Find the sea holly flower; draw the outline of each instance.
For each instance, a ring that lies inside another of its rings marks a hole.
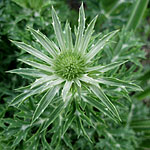
[[[64,134],[73,120],[77,119],[76,120],[78,126],[86,137],[88,137],[84,129],[83,124],[84,120],[88,125],[93,126],[91,116],[96,116],[97,111],[99,111],[103,114],[107,116],[117,122],[121,120],[117,109],[113,103],[106,94],[102,88],[102,84],[109,86],[118,87],[119,90],[124,89],[125,93],[129,89],[135,91],[142,90],[139,86],[133,83],[121,80],[113,77],[109,77],[105,76],[105,73],[116,68],[118,68],[122,65],[128,61],[119,61],[104,65],[99,64],[95,66],[95,59],[98,54],[101,53],[104,48],[113,37],[117,34],[118,30],[109,33],[105,35],[101,38],[96,41],[92,40],[94,39],[93,33],[94,31],[94,27],[97,17],[97,16],[93,19],[85,29],[85,16],[84,9],[82,4],[79,10],[79,17],[78,28],[76,29],[75,36],[76,37],[75,42],[72,39],[72,34],[70,26],[67,21],[63,32],[58,16],[52,7],[52,14],[53,26],[55,33],[58,45],[52,41],[47,38],[44,34],[29,27],[28,28],[37,41],[41,44],[45,51],[45,54],[35,48],[22,42],[12,41],[15,45],[29,53],[40,60],[20,60],[23,62],[35,68],[36,69],[28,68],[22,68],[8,71],[12,73],[16,73],[21,75],[34,77],[36,80],[30,85],[21,89],[24,91],[18,96],[12,100],[11,105],[16,105],[20,106],[25,100],[32,96],[44,93],[44,95],[39,102],[33,115],[32,124],[40,118],[47,107],[51,106],[52,110],[47,119],[44,120],[43,123],[42,131],[46,129],[52,123],[59,117],[59,124],[62,129],[60,134]]]

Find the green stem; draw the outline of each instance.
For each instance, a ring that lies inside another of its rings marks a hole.
[[[135,30],[137,28],[140,23],[144,13],[147,7],[148,3],[149,0],[137,0],[135,4],[134,8],[130,17],[126,26],[126,30],[128,31],[131,30]]]

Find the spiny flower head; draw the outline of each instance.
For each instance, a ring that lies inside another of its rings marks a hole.
[[[83,56],[78,53],[71,51],[65,51],[67,52],[62,52],[61,54],[57,56],[54,62],[55,65],[53,67],[55,68],[53,68],[56,74],[60,77],[62,77],[62,78],[70,81],[78,78],[82,76],[85,72],[85,60]]]
[[[86,121],[92,126],[91,120],[89,115],[85,115],[86,109],[91,110],[91,115],[94,115],[95,111],[90,107],[96,108],[110,118],[116,121],[120,120],[118,112],[115,106],[108,97],[103,91],[101,84],[109,86],[115,86],[121,89],[141,90],[141,88],[133,83],[128,82],[117,79],[112,77],[108,77],[104,76],[105,72],[113,69],[125,63],[121,61],[111,63],[104,66],[99,63],[96,67],[94,61],[97,54],[102,51],[105,46],[109,41],[119,31],[114,31],[107,34],[95,42],[92,35],[94,30],[94,26],[97,18],[97,16],[93,19],[85,29],[85,16],[83,6],[82,4],[79,11],[79,18],[78,27],[75,33],[76,40],[74,42],[72,39],[72,34],[70,26],[67,21],[63,32],[58,16],[52,7],[52,12],[53,26],[58,44],[58,45],[49,39],[43,34],[39,31],[29,28],[30,31],[36,39],[48,53],[47,55],[36,49],[22,42],[13,41],[18,47],[24,50],[42,61],[42,62],[34,60],[20,60],[25,63],[35,68],[36,69],[26,68],[16,69],[9,72],[16,73],[36,78],[35,82],[28,86],[23,88],[24,92],[15,98],[11,103],[11,105],[19,105],[31,96],[43,93],[45,93],[41,100],[40,100],[34,113],[32,120],[32,124],[38,119],[40,118],[45,109],[53,103],[56,105],[53,108],[52,112],[48,118],[44,123],[43,130],[47,128],[50,124],[54,122],[56,118],[64,113],[64,122],[68,121],[67,116],[71,118],[73,119],[76,118],[83,131],[82,120]],[[64,126],[62,135],[68,129]],[[62,101],[57,101],[58,96]],[[68,112],[70,112],[69,114],[73,116],[68,116]],[[93,40],[93,44],[89,43]]]

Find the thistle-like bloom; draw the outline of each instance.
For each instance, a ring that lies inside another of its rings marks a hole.
[[[103,66],[99,64],[95,66],[96,62],[95,58],[97,54],[101,52],[105,46],[109,41],[118,31],[114,31],[107,34],[95,42],[93,34],[95,22],[96,22],[97,16],[93,19],[85,29],[85,16],[83,6],[82,4],[79,11],[78,27],[75,31],[75,36],[76,38],[75,43],[72,39],[72,35],[70,26],[68,22],[66,24],[63,32],[58,17],[54,9],[52,9],[52,13],[53,25],[58,45],[51,41],[44,35],[40,32],[30,28],[29,29],[32,34],[45,50],[45,53],[42,52],[22,42],[13,41],[13,43],[22,49],[39,59],[40,60],[21,60],[25,63],[37,69],[26,68],[16,69],[9,72],[15,73],[33,77],[36,78],[35,82],[28,86],[22,89],[24,92],[15,98],[11,103],[11,105],[21,104],[24,101],[31,96],[38,94],[45,93],[45,94],[39,102],[35,111],[33,115],[32,122],[33,123],[40,118],[45,109],[53,103],[55,105],[52,110],[51,113],[46,121],[44,121],[44,125],[43,130],[47,128],[57,117],[65,113],[63,120],[66,116],[69,118],[63,121],[66,122],[70,119],[70,121],[63,129],[63,134],[68,127],[67,125],[71,123],[74,118],[77,119],[83,131],[82,120],[83,120],[92,125],[90,117],[94,112],[94,107],[112,119],[116,121],[120,120],[120,118],[117,109],[108,97],[103,91],[101,87],[102,84],[110,86],[115,86],[121,89],[141,90],[141,88],[133,83],[131,83],[114,78],[104,76],[106,72],[120,66],[126,62],[114,62]],[[86,109],[91,110],[91,114],[86,115]],[[86,106],[90,105],[90,109]],[[78,116],[78,120],[76,117],[73,116]],[[74,111],[71,109],[75,108]]]

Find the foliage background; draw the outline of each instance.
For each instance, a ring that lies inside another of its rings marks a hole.
[[[20,76],[6,73],[7,69],[8,70],[26,66],[16,60],[19,58],[26,57],[27,54],[20,50],[9,41],[11,39],[16,40],[20,40],[38,47],[33,41],[33,38],[26,29],[27,26],[31,26],[35,29],[38,29],[50,38],[55,40],[51,22],[51,7],[53,4],[60,18],[63,23],[67,20],[71,22],[71,26],[77,25],[78,11],[81,1],[77,0],[68,0],[46,1],[41,5],[43,7],[33,7],[33,5],[18,5],[15,0],[1,0],[0,3],[0,150],[5,149],[7,150],[12,149],[12,142],[13,144],[13,149],[26,149],[28,143],[21,141],[18,145],[17,141],[17,137],[20,138],[20,135],[15,132],[10,126],[16,124],[11,120],[19,114],[23,113],[13,107],[8,107],[10,101],[18,94],[13,90],[16,88],[27,85],[30,81],[21,78]],[[139,65],[140,71],[135,70],[134,72],[136,82],[140,84],[144,91],[139,93],[131,93],[132,98],[132,103],[124,102],[125,107],[122,108],[121,115],[123,119],[123,124],[117,125],[110,121],[106,126],[101,123],[97,125],[96,129],[88,131],[94,140],[94,144],[86,141],[88,140],[83,137],[77,138],[77,136],[71,129],[67,132],[66,139],[62,142],[61,149],[79,149],[83,150],[88,149],[95,150],[93,149],[120,150],[130,150],[134,149],[145,150],[150,149],[150,145],[149,141],[150,135],[150,82],[150,42],[149,44],[150,36],[150,5],[149,3],[141,23],[135,32],[127,34],[127,44],[130,41],[128,37],[131,37],[132,44],[136,41],[142,44],[141,50],[135,53],[133,58],[140,56],[140,59],[134,60],[135,64]],[[136,0],[84,0],[85,12],[88,23],[94,16],[99,15],[95,29],[96,33],[111,31],[115,29],[121,29],[126,25],[132,10],[134,4]],[[36,133],[36,129],[32,129],[30,132],[30,137]],[[31,141],[36,145],[36,141],[32,137]],[[141,59],[144,55],[143,52],[147,52],[145,58]],[[50,140],[47,136],[47,141],[50,142]],[[15,129],[19,132],[19,127]],[[42,149],[47,149],[46,146]],[[29,113],[25,116],[28,117]],[[10,136],[14,134],[15,133],[15,136]],[[39,146],[37,149],[41,149]],[[33,145],[31,145],[32,149]]]

